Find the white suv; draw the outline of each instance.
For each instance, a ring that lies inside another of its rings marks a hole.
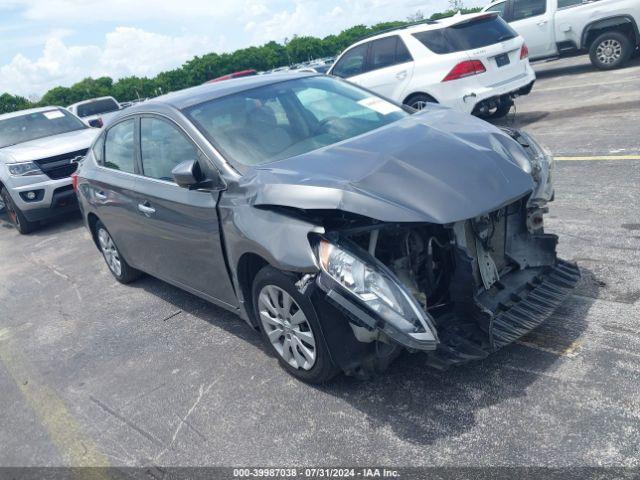
[[[504,116],[510,109],[516,96],[529,94],[535,80],[535,74],[528,61],[528,50],[522,38],[504,21],[495,12],[460,15],[385,32],[363,40],[348,48],[336,61],[328,73],[345,78],[352,82],[372,90],[379,94],[421,110],[428,102],[437,102],[450,107],[487,118]]]

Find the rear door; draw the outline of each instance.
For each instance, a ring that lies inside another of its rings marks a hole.
[[[140,120],[140,162],[141,172],[137,186],[136,210],[140,226],[138,239],[142,268],[151,274],[216,301],[235,306],[236,299],[225,264],[216,206],[220,192],[195,190],[179,187],[173,180],[171,172],[176,165],[186,160],[197,160],[202,170],[216,175],[202,152],[180,127],[166,118],[155,116],[143,116]]]
[[[347,79],[352,82],[374,91],[382,95],[395,100],[401,102],[413,75],[414,63],[410,53],[401,37],[397,35],[393,35],[365,43],[350,49],[337,63],[330,73]]]
[[[529,50],[529,55],[531,59],[542,58],[552,56],[557,53],[553,21],[552,0],[509,0],[506,13],[507,19],[512,27],[524,38]]]
[[[137,128],[135,119],[131,118],[119,122],[107,130],[101,137],[94,147],[94,152],[97,162],[100,167],[100,174],[90,180],[87,195],[89,200],[96,209],[96,213],[111,235],[127,262],[136,267],[140,266],[137,260],[138,242],[137,232],[140,226],[139,217],[136,210],[136,182],[138,170],[135,148],[135,140]]]
[[[414,64],[413,59],[401,37],[397,35],[393,35],[370,42],[366,64],[366,73],[358,77],[358,83],[382,95],[395,100],[401,102],[413,75]]]

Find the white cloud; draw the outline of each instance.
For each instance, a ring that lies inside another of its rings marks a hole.
[[[68,86],[88,76],[108,75],[116,79],[128,75],[154,75],[163,70],[176,68],[195,55],[211,52],[222,52],[275,40],[280,42],[295,35],[327,36],[357,24],[372,24],[383,21],[403,19],[419,10],[427,14],[448,9],[448,0],[220,0],[216,2],[209,0],[0,0],[0,12],[6,7],[13,17],[3,22],[4,13],[0,17],[0,43],[4,56],[0,65],[0,90],[23,95],[41,95],[53,86],[62,85]],[[490,0],[465,0],[465,6],[483,5]]]
[[[60,85],[68,86],[88,76],[96,77],[106,75],[116,78],[132,75],[151,76],[167,69],[175,68],[195,55],[215,50],[215,46],[208,37],[187,35],[174,37],[144,31],[140,29],[128,27],[119,27],[106,35],[104,48],[94,45],[74,46],[67,46],[60,37],[53,36],[46,41],[41,57],[31,60],[20,54],[16,55],[9,64],[0,67],[0,90],[25,95],[41,94],[53,86]]]

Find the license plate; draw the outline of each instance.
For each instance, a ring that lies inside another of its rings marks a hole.
[[[498,67],[502,67],[509,64],[510,63],[509,56],[506,52],[505,54],[502,54],[495,57],[496,63]]]

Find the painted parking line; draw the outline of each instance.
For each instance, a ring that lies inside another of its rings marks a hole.
[[[640,160],[640,155],[600,155],[596,156],[556,156],[553,158],[557,161],[606,161],[629,160]]]
[[[8,329],[0,329],[0,361],[13,379],[21,392],[26,402],[35,413],[46,430],[51,441],[63,459],[66,467],[105,467],[110,465],[107,458],[93,441],[85,432],[63,401],[52,389],[39,380],[30,367],[27,360],[19,349],[13,347]],[[72,470],[72,477],[80,479],[107,480],[111,478],[101,469]]]

